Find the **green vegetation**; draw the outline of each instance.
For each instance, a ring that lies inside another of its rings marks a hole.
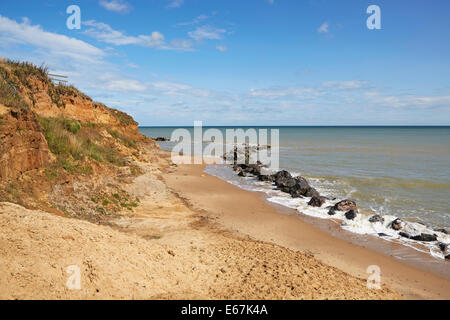
[[[121,124],[127,126],[136,124],[136,123],[132,117],[125,113],[115,109],[110,109],[112,114],[119,120]]]
[[[101,140],[100,134],[94,129],[90,127],[84,127],[81,123],[76,120],[64,118],[39,118],[38,119],[43,129],[44,134],[51,152],[57,156],[59,162],[64,169],[72,173],[90,174],[93,170],[88,166],[83,165],[81,161],[85,156],[98,162],[107,163],[117,166],[125,166],[125,161],[117,152],[114,148],[100,144]]]
[[[24,110],[29,108],[28,104],[18,95],[17,95],[13,85],[6,80],[2,77],[0,77],[0,104],[2,104],[8,107],[12,108],[16,110]],[[0,67],[0,71],[1,73],[1,69]]]
[[[109,129],[107,129],[108,133],[113,137],[116,139],[117,139],[126,146],[130,148],[137,149],[137,145],[135,140],[130,139],[122,134],[115,130]]]
[[[53,103],[57,105],[58,108],[65,108],[65,104],[63,100],[62,99],[61,95],[56,88],[57,88],[51,81],[49,84],[48,90],[48,94],[50,97]]]
[[[85,99],[92,101],[92,99],[91,98],[80,91],[75,87],[72,85],[67,85],[62,83],[58,83],[60,84],[55,85],[55,91],[61,96],[65,95],[68,96],[77,97],[79,96]]]
[[[143,238],[147,240],[155,240],[160,239],[163,237],[159,235],[144,235]]]
[[[34,106],[35,102],[33,93],[35,90],[32,80],[39,81],[47,85],[48,94],[54,104],[55,104],[60,108],[66,107],[62,96],[69,94],[78,95],[87,97],[72,86],[68,86],[63,84],[59,84],[55,85],[49,77],[48,73],[48,69],[45,65],[37,66],[28,62],[20,62],[6,59],[0,67],[0,72],[2,83],[0,96],[5,96],[9,98],[8,104],[3,103],[8,106],[13,107],[10,104],[17,100],[15,103],[21,106],[24,104],[18,96],[16,91],[24,88],[29,89],[28,96]]]
[[[37,79],[46,83],[49,83],[50,81],[48,77],[48,68],[44,64],[39,67],[33,64],[28,62],[22,62],[10,60],[6,60],[6,63],[10,68],[13,74],[19,83],[16,82],[16,84],[21,84],[30,89],[31,89],[31,85],[30,80],[33,77]],[[7,78],[12,79],[11,74]]]
[[[117,185],[111,185],[107,187],[112,189],[114,193],[108,193],[108,191],[101,191],[94,196],[89,199],[95,204],[96,204],[95,209],[98,212],[103,214],[118,213],[123,207],[131,211],[139,205],[140,201],[137,197],[134,201],[127,192],[123,190]]]
[[[58,176],[58,171],[53,168],[48,168],[46,169],[45,170],[45,174],[47,178],[47,179],[51,181],[56,180],[56,179]]]

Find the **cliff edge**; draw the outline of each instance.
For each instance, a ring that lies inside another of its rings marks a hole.
[[[0,200],[19,204],[31,209],[40,209],[68,216],[75,216],[100,221],[109,216],[117,215],[124,210],[133,211],[139,204],[139,198],[133,198],[122,188],[121,184],[143,173],[138,161],[155,159],[151,154],[159,151],[159,146],[152,140],[138,133],[138,124],[127,114],[94,101],[88,96],[72,86],[54,83],[49,77],[47,68],[36,66],[30,63],[7,60],[0,60]]]

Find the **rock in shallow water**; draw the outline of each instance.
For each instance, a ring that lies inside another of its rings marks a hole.
[[[446,234],[448,234],[447,230],[445,229],[436,229],[433,231],[440,232]]]
[[[265,175],[262,174],[258,175],[258,180],[261,181],[274,181],[274,176],[272,175]]]
[[[353,210],[350,210],[345,213],[345,217],[349,220],[352,220],[356,218],[357,214],[355,211],[356,210],[351,209]]]
[[[418,235],[413,235],[413,236],[405,232],[399,232],[399,235],[406,238],[417,241],[430,242],[435,241],[437,240],[437,236],[433,234],[430,234],[422,233]]]
[[[411,239],[418,241],[429,242],[435,241],[437,240],[437,236],[435,234],[431,234],[421,233],[420,235],[416,235],[411,237]]]
[[[357,214],[358,212],[358,208],[357,210],[356,202],[351,200],[343,200],[335,204],[334,209],[340,211],[345,211],[354,210]]]
[[[397,231],[403,228],[404,226],[404,221],[398,218],[396,219],[389,224],[389,226],[393,229]]]
[[[308,205],[315,207],[320,207],[325,203],[326,199],[326,197],[317,196],[313,196],[309,202],[308,201]]]
[[[307,197],[320,197],[320,195],[318,191],[314,188],[313,187],[309,187],[305,194],[303,194]]]
[[[405,232],[399,232],[399,235],[402,237],[404,237],[408,239],[411,239],[411,235]]]
[[[443,252],[446,252],[448,245],[444,243],[440,242],[438,244],[439,249]]]
[[[383,217],[377,214],[375,215],[374,215],[369,218],[369,222],[374,223],[378,222],[383,223],[385,222],[383,221],[385,221]]]
[[[242,170],[240,170],[238,174],[238,176],[243,177],[247,177],[247,173]]]
[[[282,179],[288,179],[292,178],[291,174],[287,171],[285,170],[284,170],[277,172],[274,176],[274,180],[277,185],[279,183],[276,181],[280,180],[280,183]]]

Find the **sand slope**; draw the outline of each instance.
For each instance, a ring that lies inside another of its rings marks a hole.
[[[106,226],[100,226],[84,221],[55,216],[45,212],[28,210],[15,204],[0,203],[0,290],[0,299],[184,299],[193,298],[210,299],[335,299],[398,298],[397,294],[387,289],[379,291],[367,290],[366,282],[319,262],[311,255],[292,251],[272,244],[241,238],[216,228],[207,218],[198,216],[179,203],[177,211],[161,206],[160,211],[149,211],[147,217],[142,216],[125,219],[121,222],[122,231]],[[69,275],[65,270],[72,265],[77,265],[81,270],[81,290],[70,290],[65,286]],[[160,236],[152,236],[156,232]]]

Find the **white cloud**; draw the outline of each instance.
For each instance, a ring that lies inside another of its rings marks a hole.
[[[164,35],[157,31],[152,32],[150,35],[128,36],[123,33],[123,32],[112,29],[110,26],[104,23],[92,20],[82,22],[84,23],[82,24],[87,26],[92,27],[84,32],[85,34],[103,42],[113,44],[118,46],[123,45],[128,45],[132,44],[144,46],[149,47],[158,48],[164,45]]]
[[[216,49],[221,52],[226,52],[228,49],[228,47],[224,45],[218,45],[217,44]]]
[[[318,29],[317,31],[320,33],[328,33],[329,31],[329,26],[328,22],[324,22]]]
[[[158,31],[153,31],[151,34],[147,35],[130,36],[121,31],[115,30],[113,29],[107,24],[93,20],[83,21],[83,25],[90,27],[88,30],[84,31],[85,34],[96,39],[96,40],[118,46],[125,45],[136,45],[164,50],[173,50],[186,51],[193,50],[193,41],[186,39],[175,39],[167,43],[163,34]]]
[[[342,90],[349,89],[356,89],[361,88],[368,84],[368,83],[369,82],[365,81],[351,80],[353,81],[328,81],[323,83],[324,88],[325,87],[329,87]]]
[[[428,96],[412,94],[404,94],[400,95],[384,94],[379,91],[367,91],[364,96],[366,97],[368,102],[372,105],[380,107],[397,108],[413,108],[426,109],[436,107],[450,107],[450,95],[434,96]]]
[[[113,0],[109,1],[105,0],[100,0],[99,4],[107,10],[119,13],[127,13],[131,11],[131,5],[127,2],[123,0]]]
[[[124,93],[133,92],[143,92],[147,90],[147,86],[136,80],[130,79],[125,79],[121,78],[119,79],[112,79],[106,82],[103,87],[105,90],[117,92],[126,92]]]
[[[188,32],[189,36],[197,41],[201,41],[205,39],[209,39],[209,40],[213,39],[217,40],[222,39],[222,35],[227,32],[226,31],[225,29],[221,29],[210,26],[200,26],[202,27],[197,27],[194,31]]]
[[[252,89],[247,93],[251,97],[257,98],[272,99],[277,99],[290,97],[293,98],[297,98],[316,97],[321,94],[320,90],[311,88],[295,87],[291,88],[283,87],[277,87],[275,88]]]
[[[194,44],[192,40],[186,39],[175,39],[170,41],[170,45],[167,45],[161,49],[173,50],[186,51],[193,51],[194,49]]]
[[[184,0],[170,0],[170,2],[167,6],[167,8],[177,8],[181,7],[184,3]]]
[[[22,23],[19,23],[6,17],[0,16],[0,36],[1,40],[0,45],[15,44],[29,45],[46,51],[50,54],[70,57],[74,59],[89,60],[93,60],[98,59],[106,55],[102,50],[83,41],[63,35],[44,31],[40,25],[31,25],[29,19],[24,19]]]
[[[127,66],[131,68],[138,69],[139,67],[140,66],[134,63],[130,62],[131,63],[127,63]]]
[[[190,21],[178,23],[174,26],[182,26],[195,25],[201,23],[201,22],[210,18],[210,16],[202,14],[198,16],[197,17]]]

